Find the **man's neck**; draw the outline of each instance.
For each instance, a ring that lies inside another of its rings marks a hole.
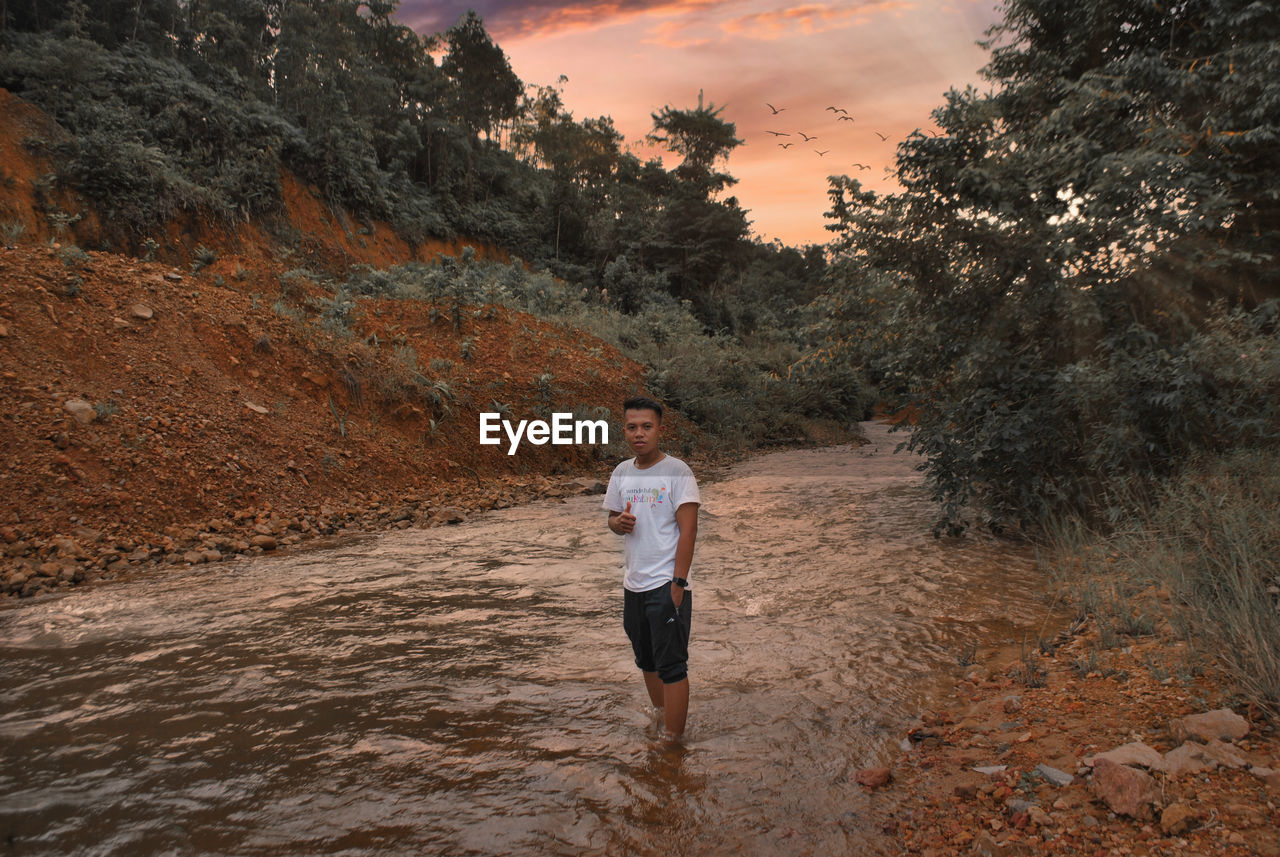
[[[665,453],[660,450],[656,450],[645,456],[636,456],[635,461],[635,466],[639,469],[647,469],[665,458]]]

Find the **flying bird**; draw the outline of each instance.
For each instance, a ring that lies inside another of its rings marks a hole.
[[[830,150],[823,150],[821,151],[816,149],[812,151],[815,151],[821,158],[821,156],[825,156]]]
[[[846,114],[838,117],[838,121],[855,121],[854,118]]]
[[[843,113],[847,115],[847,110],[843,108],[838,108],[834,106],[829,106],[825,109],[835,113]]]
[[[794,145],[794,143],[778,143],[779,146],[785,150],[786,149]]]
[[[868,170],[872,167],[859,162],[851,164],[851,166],[858,168],[862,170]]]
[[[771,103],[766,102],[766,106],[768,106],[772,112],[772,115],[776,115],[781,112],[782,112],[788,108],[775,108]]]
[[[873,132],[883,141],[887,140],[887,135],[883,134],[878,131]]]
[[[803,132],[797,132],[803,137],[805,142],[808,142],[812,140],[817,139],[816,135],[812,136],[807,135]]]
[[[778,132],[769,130],[765,132],[777,137],[784,136],[790,136],[790,133]]]

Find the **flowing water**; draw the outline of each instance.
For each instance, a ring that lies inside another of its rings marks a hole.
[[[362,537],[328,548],[155,575],[0,610],[0,834],[13,854],[84,855],[221,854],[254,855],[836,855],[865,853],[870,800],[850,778],[857,769],[888,759],[907,725],[969,642],[1032,638],[1045,612],[1029,584],[1034,563],[1028,551],[984,539],[936,540],[929,534],[933,513],[909,456],[891,454],[900,437],[867,423],[868,445],[775,453],[752,459],[704,488],[694,572],[690,729],[680,746],[662,741],[621,628],[620,540],[607,530],[599,496],[491,512],[459,526]]]

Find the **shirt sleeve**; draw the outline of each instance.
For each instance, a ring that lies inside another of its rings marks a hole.
[[[603,508],[611,512],[622,512],[624,507],[622,501],[617,469],[615,468],[610,478],[608,486],[602,504]]]
[[[673,480],[673,507],[677,509],[682,505],[688,503],[693,503],[701,505],[700,494],[696,479],[690,471]]]

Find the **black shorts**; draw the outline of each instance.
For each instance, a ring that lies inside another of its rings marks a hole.
[[[691,625],[691,609],[692,593],[686,589],[678,610],[671,597],[671,583],[667,583],[646,592],[624,591],[623,625],[633,649],[636,665],[643,671],[656,672],[663,683],[675,683],[687,678],[688,647]]]

